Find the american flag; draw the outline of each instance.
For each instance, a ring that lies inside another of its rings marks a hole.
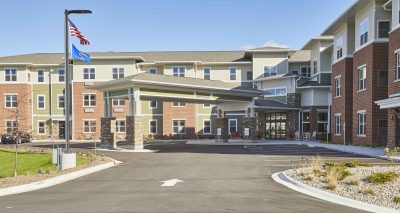
[[[75,37],[79,38],[81,46],[82,45],[89,45],[90,43],[86,37],[80,32],[76,26],[77,25],[74,25],[72,21],[68,19],[68,21],[70,26],[69,30],[70,28],[70,35],[73,36],[77,36]]]

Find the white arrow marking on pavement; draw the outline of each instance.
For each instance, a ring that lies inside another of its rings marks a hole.
[[[176,183],[180,182],[184,182],[184,181],[177,179],[169,179],[171,180],[159,181],[163,183],[161,186],[166,187],[175,186],[176,184]]]

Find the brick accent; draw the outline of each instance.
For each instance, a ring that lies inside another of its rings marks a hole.
[[[375,101],[387,98],[388,88],[379,88],[379,71],[388,71],[388,43],[373,43],[354,53],[353,66],[353,122],[353,138],[352,142],[355,144],[379,146],[386,145],[387,138],[378,135],[379,128],[378,127],[379,120],[387,120],[387,110],[380,110],[378,105],[374,103]],[[358,110],[366,110],[366,136],[362,137],[358,136]],[[366,64],[366,91],[358,91],[358,67]]]
[[[113,128],[112,122],[115,122],[115,117],[102,117],[101,120],[101,147],[106,148],[116,148],[116,142],[114,139],[114,134],[112,131],[112,126]]]
[[[166,136],[172,136],[172,138],[183,139],[195,139],[195,125],[196,127],[195,120],[195,104],[193,103],[186,103],[186,107],[172,107],[172,102],[163,101],[163,135]],[[173,126],[172,121],[175,120],[185,120],[186,130],[186,134],[178,134],[174,135],[173,132]]]
[[[345,58],[340,61],[336,63],[332,66],[332,94],[331,119],[331,124],[332,142],[338,144],[343,144],[345,138],[346,144],[352,144],[353,115],[352,117],[353,99],[353,58]],[[339,113],[341,114],[341,135],[335,135],[335,114]],[[340,97],[336,97],[336,90],[335,77],[341,75],[341,93]],[[346,126],[346,131],[344,136],[343,126]]]
[[[143,121],[141,117],[139,116],[127,116],[126,119],[126,137],[127,143],[133,145],[134,149],[143,149],[144,145],[143,147]]]
[[[287,105],[288,107],[299,108],[301,107],[301,94],[299,93],[288,93],[287,96]]]
[[[250,140],[256,140],[257,138],[258,133],[257,132],[257,121],[256,117],[244,117],[242,120],[242,126],[243,130],[244,131],[244,128],[249,128],[249,134],[250,134],[248,138]],[[244,133],[245,132],[243,132],[243,136],[245,139]]]
[[[229,135],[228,118],[216,118],[215,121],[217,130],[219,128],[223,129],[222,130],[220,138],[222,141],[227,142],[229,138]]]
[[[295,133],[299,128],[298,129],[299,120],[299,116],[298,111],[287,111],[286,114],[286,139],[289,140],[293,140],[295,137]]]
[[[265,140],[266,130],[266,112],[257,112],[257,122],[258,138],[259,138],[263,140]]]

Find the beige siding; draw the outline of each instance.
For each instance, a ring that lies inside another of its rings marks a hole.
[[[86,68],[95,68],[96,70],[96,77],[95,81],[105,81],[112,80],[112,69],[115,68],[124,68],[124,70],[125,76],[134,75],[132,74],[138,73],[138,71],[134,62],[134,60],[111,59],[109,60],[98,60],[94,59],[92,63],[87,63],[78,61],[74,61],[73,76],[73,80],[76,81],[94,81],[92,80],[84,80],[83,73],[83,69]]]
[[[293,78],[284,78],[280,79],[266,81],[262,81],[258,83],[258,89],[263,90],[274,88],[279,88],[286,87],[287,89],[287,93],[294,93],[295,91],[295,79]]]
[[[277,70],[278,74],[281,74],[288,73],[288,57],[287,53],[254,53],[253,58],[253,77],[254,79],[258,78],[263,77],[264,70],[264,66],[277,66]]]
[[[374,38],[375,31],[374,16],[374,1],[370,1],[372,2],[362,10],[357,13],[355,17],[355,46],[357,50],[360,46],[360,25],[364,20],[368,19],[369,24],[368,37],[368,41],[372,41]]]
[[[25,66],[17,65],[19,66],[11,65],[6,65],[4,66],[0,66],[0,82],[7,83],[9,82],[5,82],[5,69],[8,68],[16,68],[17,70],[17,83],[26,83],[27,81],[27,67]]]
[[[374,25],[375,23],[375,29],[377,29],[374,35],[377,40],[379,38],[378,33],[378,21],[391,21],[392,15],[390,11],[385,11],[383,7],[383,3],[377,3],[375,10],[375,20]]]

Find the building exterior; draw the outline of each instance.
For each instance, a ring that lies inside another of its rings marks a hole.
[[[218,127],[225,128],[228,136],[232,138],[244,137],[244,128],[251,127],[253,139],[284,140],[299,138],[304,133],[309,133],[319,139],[327,139],[340,144],[356,144],[373,146],[400,145],[399,127],[400,87],[400,39],[399,22],[400,0],[359,0],[336,19],[320,36],[310,39],[300,51],[287,48],[265,47],[242,51],[105,52],[91,54],[93,62],[89,64],[79,61],[72,61],[72,139],[79,140],[105,138],[100,129],[107,125],[107,131],[113,132],[119,141],[131,138],[127,131],[140,128],[141,137],[146,139],[159,138],[205,139],[216,138]],[[0,57],[0,102],[4,101],[4,107],[0,109],[0,130],[9,133],[16,125],[14,111],[18,102],[27,104],[20,104],[19,128],[33,133],[35,140],[63,139],[65,124],[63,55],[55,52]],[[132,85],[139,85],[140,100],[133,101],[134,89]],[[114,119],[102,119],[106,115]],[[140,120],[140,126],[134,126]]]

